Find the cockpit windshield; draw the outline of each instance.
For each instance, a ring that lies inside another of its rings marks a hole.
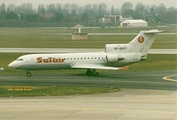
[[[23,61],[23,59],[22,58],[18,58],[18,59],[15,60],[17,61]]]

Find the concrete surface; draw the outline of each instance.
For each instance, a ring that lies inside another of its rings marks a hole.
[[[50,120],[108,120],[177,120],[177,92],[175,91],[152,90],[132,89],[122,89],[121,92],[105,94],[100,94],[79,96],[52,97],[48,96],[44,97],[16,98],[0,98],[0,120]]]

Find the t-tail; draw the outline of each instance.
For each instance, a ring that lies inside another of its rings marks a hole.
[[[142,31],[129,43],[127,48],[127,52],[142,53],[147,53],[151,47],[154,42],[156,38],[158,33],[162,32],[164,31],[154,30],[151,30],[147,31]]]
[[[158,33],[164,32],[165,31],[154,30],[151,30],[147,31],[140,31],[140,33],[128,44],[106,44],[105,48],[105,52],[108,53],[143,53],[147,54],[148,52],[148,51],[152,45],[157,36]]]

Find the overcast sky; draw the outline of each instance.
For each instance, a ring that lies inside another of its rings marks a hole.
[[[141,2],[145,5],[157,5],[157,7],[160,3],[164,3],[166,7],[170,7],[172,6],[176,8],[177,8],[177,0],[0,0],[1,5],[3,3],[5,3],[7,5],[12,4],[21,5],[23,3],[32,3],[35,8],[38,8],[36,7],[40,4],[48,5],[47,4],[59,3],[63,4],[68,3],[74,3],[80,5],[78,6],[83,6],[87,4],[93,4],[106,3],[108,7],[108,8],[112,8],[111,7],[113,4],[115,8],[121,8],[122,4],[126,2],[132,2],[134,5],[135,7],[136,3]]]

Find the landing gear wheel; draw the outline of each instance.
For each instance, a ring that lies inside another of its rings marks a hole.
[[[89,68],[86,73],[87,76],[91,76],[92,74],[92,72]]]
[[[98,76],[99,75],[98,71],[97,73],[95,69],[91,70],[92,69],[87,69],[86,75],[89,76]]]
[[[99,73],[97,72],[93,75],[98,76],[99,76]]]
[[[98,72],[94,71],[92,71],[92,75],[94,76],[98,76],[100,74]]]
[[[26,71],[28,72],[26,72],[27,77],[31,77],[31,72]]]

